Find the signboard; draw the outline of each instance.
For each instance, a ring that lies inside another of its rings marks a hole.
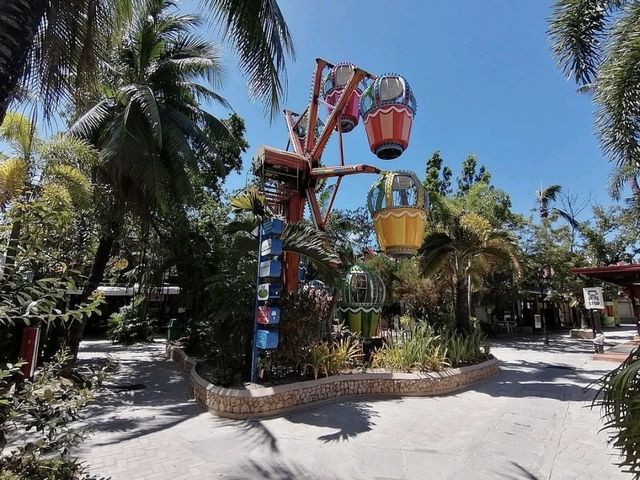
[[[541,315],[539,314],[534,314],[534,326],[537,330],[538,329],[542,328]]]
[[[269,260],[260,263],[259,270],[259,276],[262,278],[280,277],[282,272],[281,263],[278,261],[273,260]]]
[[[261,245],[261,256],[263,259],[272,256],[278,256],[282,254],[282,240],[275,238],[271,238],[263,241]]]
[[[280,307],[259,306],[256,313],[256,320],[259,324],[266,325],[275,325],[279,324],[280,318]]]
[[[255,340],[257,348],[262,349],[273,349],[277,348],[279,336],[277,331],[263,330],[257,330]]]
[[[603,292],[601,287],[589,287],[587,288],[583,288],[584,301],[586,309],[605,309],[605,303],[603,297]]]
[[[269,283],[258,284],[257,295],[259,301],[264,301],[278,299],[281,297],[281,285],[277,284]]]

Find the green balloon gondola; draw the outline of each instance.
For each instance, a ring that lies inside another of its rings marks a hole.
[[[381,309],[385,299],[386,292],[384,283],[376,272],[362,265],[354,265],[346,275],[341,290],[341,299],[338,305],[338,312],[340,317],[353,333],[359,334],[366,338],[376,337]]]

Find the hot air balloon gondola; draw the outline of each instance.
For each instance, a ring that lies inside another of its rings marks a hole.
[[[417,110],[416,100],[407,81],[401,76],[388,74],[379,77],[365,89],[360,100],[360,113],[363,119],[371,151],[381,159],[389,160],[399,157],[408,146],[413,118]]]
[[[376,272],[362,265],[354,265],[345,276],[341,292],[341,299],[338,305],[339,314],[351,331],[367,338],[375,337],[377,333],[381,309],[385,299],[386,293],[384,282]]]
[[[413,172],[398,171],[383,173],[376,181],[369,190],[367,203],[374,222],[374,226],[380,249],[388,255],[394,257],[410,256],[416,254],[424,239],[429,202],[428,193],[417,177]]]

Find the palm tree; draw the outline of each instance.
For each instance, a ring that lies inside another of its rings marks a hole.
[[[70,127],[69,134],[90,141],[100,152],[96,172],[97,180],[107,186],[111,193],[107,215],[93,265],[83,295],[88,296],[100,283],[113,246],[123,226],[125,212],[130,211],[146,219],[152,212],[164,210],[171,202],[184,203],[191,193],[190,172],[196,172],[201,164],[215,165],[218,161],[212,140],[228,133],[223,123],[200,107],[201,99],[214,100],[228,107],[225,100],[200,81],[206,80],[215,87],[221,74],[218,49],[192,32],[201,22],[198,16],[172,14],[173,1],[165,0],[146,0],[134,14],[122,43],[115,54],[108,72],[110,82],[104,87],[107,95],[97,100],[94,106]]]
[[[141,6],[142,0],[0,0],[0,124],[12,100],[21,99],[21,86],[35,88],[40,95],[40,104],[48,115],[61,98],[71,98],[84,88],[92,89],[95,85],[99,64],[108,57],[108,51],[114,36],[118,37],[123,26]],[[221,26],[237,52],[241,69],[248,78],[250,95],[270,106],[272,114],[278,111],[278,106],[286,86],[284,82],[286,56],[294,56],[293,43],[287,26],[276,0],[201,0],[208,6],[212,16]]]
[[[10,148],[10,154],[0,164],[0,211],[4,212],[17,203],[30,201],[38,197],[56,196],[60,201],[69,202],[71,207],[82,208],[88,204],[91,186],[87,176],[91,165],[95,159],[96,153],[86,142],[58,135],[45,140],[38,137],[34,124],[21,113],[8,112],[0,129],[0,139],[4,140]],[[16,254],[22,226],[21,215],[17,215],[13,221],[6,254],[5,267],[10,268],[13,264]]]
[[[556,200],[558,195],[561,191],[562,187],[559,185],[552,185],[542,189],[536,191],[536,199],[539,213],[541,221],[545,224],[548,219],[550,210],[549,209],[549,203]]]
[[[440,275],[440,278],[450,284],[454,299],[454,312],[457,328],[462,331],[471,330],[469,294],[473,281],[477,282],[487,273],[501,265],[509,265],[519,276],[520,265],[516,240],[509,232],[491,227],[490,222],[480,215],[473,213],[463,213],[459,215],[449,210],[445,223],[439,228],[428,233],[420,249],[419,258],[422,274],[426,276]]]
[[[583,91],[591,92],[598,107],[596,114],[596,126],[603,149],[619,169],[635,169],[636,173],[640,167],[640,137],[637,132],[640,128],[640,106],[636,100],[640,95],[640,77],[638,73],[640,46],[637,39],[640,32],[640,3],[632,0],[557,0],[549,29],[554,51],[559,66],[568,77],[572,77]],[[627,177],[632,186],[637,185],[636,175]],[[640,205],[640,189],[635,189],[636,199]]]

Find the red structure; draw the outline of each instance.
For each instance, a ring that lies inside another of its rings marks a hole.
[[[640,335],[640,264],[626,264],[622,265],[615,265],[599,267],[577,268],[571,269],[572,273],[583,276],[600,280],[620,286],[624,292],[628,295],[632,303],[637,323],[638,334]]]
[[[284,109],[284,118],[288,133],[288,146],[286,150],[261,145],[254,158],[252,168],[254,174],[261,179],[261,190],[274,214],[281,216],[288,222],[297,222],[303,219],[305,206],[308,202],[314,226],[320,230],[324,230],[334,203],[343,176],[364,173],[381,173],[380,169],[367,164],[345,165],[343,149],[343,133],[350,131],[358,124],[358,107],[362,87],[372,86],[377,77],[352,64],[344,63],[334,65],[322,59],[316,59],[316,66],[313,76],[310,104],[300,113]],[[287,291],[297,291],[298,279],[299,254],[286,253],[284,260],[284,286]],[[403,151],[409,141],[406,125],[393,126],[394,119],[390,118],[384,132],[391,132],[390,137],[384,139],[388,143],[401,144]],[[328,141],[333,133],[338,135],[339,165],[321,166],[320,161]],[[326,212],[321,212],[317,195],[325,180],[332,177],[337,179]],[[328,118],[323,123],[319,118],[320,102],[325,105],[329,113]],[[391,138],[397,130],[399,138]],[[401,120],[405,122],[404,115]]]

